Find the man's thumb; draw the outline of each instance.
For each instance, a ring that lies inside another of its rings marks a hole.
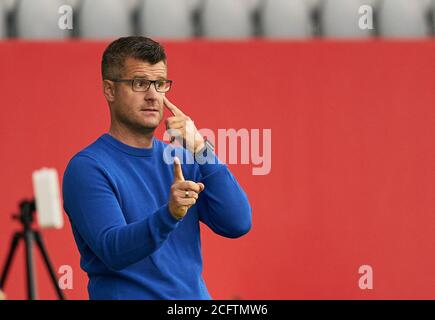
[[[203,183],[199,182],[197,184],[199,185],[200,189],[199,193],[200,192],[201,192],[205,189],[205,185]]]

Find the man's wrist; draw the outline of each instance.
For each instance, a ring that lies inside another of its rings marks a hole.
[[[204,140],[204,141],[201,145],[197,147],[196,151],[193,153],[196,155],[204,155],[204,152],[207,152],[207,156],[209,154],[213,154],[214,152],[214,146],[210,141],[206,140]]]
[[[195,161],[199,164],[206,164],[206,163],[210,164],[214,164],[216,163],[215,159],[214,150],[214,145],[208,141],[206,139],[203,144],[202,148],[198,148],[198,151],[194,153]]]
[[[205,146],[205,141],[201,142],[196,148],[195,147],[194,154],[198,154],[200,151],[204,149],[206,145]]]

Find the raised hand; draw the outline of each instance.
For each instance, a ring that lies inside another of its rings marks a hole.
[[[189,208],[195,204],[198,198],[199,193],[203,191],[205,187],[203,183],[196,183],[192,181],[186,181],[184,178],[181,166],[180,160],[176,157],[174,157],[174,178],[170,193],[170,197],[168,205],[170,213],[177,219],[183,218],[186,214]]]

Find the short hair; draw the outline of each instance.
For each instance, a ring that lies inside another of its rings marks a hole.
[[[110,43],[103,53],[102,62],[102,75],[103,79],[112,79],[121,77],[125,61],[128,58],[133,58],[147,62],[151,64],[155,64],[162,61],[166,64],[166,56],[164,48],[157,42],[149,38],[140,36],[131,36],[127,37],[122,37]]]

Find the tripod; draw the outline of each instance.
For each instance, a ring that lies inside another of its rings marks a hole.
[[[26,267],[27,285],[27,296],[28,300],[36,300],[36,290],[33,259],[33,242],[34,240],[42,255],[46,267],[49,273],[51,281],[56,291],[57,295],[60,300],[64,300],[64,295],[58,285],[55,273],[47,252],[43,243],[41,234],[36,230],[32,229],[32,224],[34,220],[35,204],[34,200],[24,200],[20,202],[20,214],[12,214],[12,218],[20,221],[23,230],[15,232],[12,238],[10,247],[0,280],[0,289],[3,289],[7,278],[14,255],[18,247],[20,240],[24,240],[25,248]]]

